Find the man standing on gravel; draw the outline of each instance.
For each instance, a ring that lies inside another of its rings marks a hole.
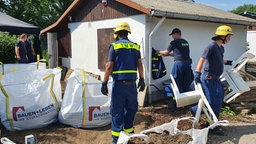
[[[181,38],[181,33],[180,29],[176,28],[175,27],[169,35],[171,35],[174,40],[170,42],[170,43],[167,49],[161,51],[159,50],[155,53],[160,54],[161,54],[165,56],[173,56],[174,58],[174,64],[172,70],[172,74],[178,87],[180,93],[189,91],[189,88],[194,78],[193,77],[193,72],[191,68],[192,59],[190,57],[190,53],[189,44],[185,39]],[[173,51],[173,53],[169,53],[172,51]]]
[[[22,34],[20,35],[20,39],[15,45],[15,51],[16,57],[18,61],[18,63],[28,63],[28,59],[26,47],[25,41],[27,40],[27,36],[26,34]]]
[[[221,111],[224,95],[224,90],[222,84],[220,80],[220,76],[223,72],[224,68],[223,64],[228,65],[232,65],[232,61],[230,60],[223,60],[224,50],[223,44],[225,44],[229,42],[231,38],[232,34],[233,35],[231,27],[224,25],[217,27],[214,38],[213,36],[212,38],[213,42],[211,43],[205,48],[203,53],[197,65],[197,67],[195,71],[195,82],[197,83],[201,83],[203,87],[206,97],[217,118],[218,118]],[[216,127],[208,132],[218,135],[223,135],[224,133],[220,129],[220,127]],[[192,113],[195,113],[197,109],[197,106],[195,106],[191,108]],[[204,69],[203,71],[202,82],[201,79],[201,71],[203,67],[204,63],[205,63]]]
[[[109,79],[110,74],[112,75],[114,83],[113,82],[112,90],[110,110],[112,118],[112,140],[111,144],[116,144],[118,140],[121,131],[128,133],[134,133],[133,126],[135,115],[138,110],[137,93],[136,83],[137,75],[137,68],[139,73],[139,81],[138,85],[139,91],[143,91],[145,87],[143,69],[140,52],[140,46],[133,42],[128,39],[128,33],[131,33],[130,27],[127,22],[119,22],[114,30],[114,34],[115,33],[119,39],[110,45],[108,61],[106,65],[104,79],[102,84],[101,91],[104,95],[108,94],[107,84]]]

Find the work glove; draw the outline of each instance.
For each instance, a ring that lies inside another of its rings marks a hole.
[[[199,72],[195,71],[194,80],[196,83],[201,83],[201,72]]]
[[[108,91],[107,82],[102,82],[101,91],[102,94],[107,96],[108,95]]]
[[[227,60],[226,64],[224,65],[232,65],[233,60],[232,62],[232,60]]]
[[[145,87],[145,85],[144,78],[140,78],[138,84],[139,91],[144,91]]]

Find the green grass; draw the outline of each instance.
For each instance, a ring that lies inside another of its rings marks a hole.
[[[236,113],[230,108],[232,107],[227,106],[223,106],[225,107],[221,108],[221,114],[224,115],[236,116]]]

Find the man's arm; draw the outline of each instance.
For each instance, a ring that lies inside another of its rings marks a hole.
[[[15,53],[18,61],[19,59],[20,61],[19,48],[18,46],[15,46]]]
[[[169,53],[166,55],[163,56],[172,56],[173,58],[174,54],[173,53]]]
[[[194,81],[197,83],[201,83],[201,71],[204,63],[206,59],[207,58],[203,58],[201,57],[198,62],[195,72],[194,77]]]
[[[163,51],[159,50],[155,52],[158,54],[160,54],[166,56],[172,56],[174,55],[167,50],[161,50]]]
[[[142,61],[140,58],[138,61],[138,66],[139,78],[144,78],[143,68]]]
[[[206,58],[202,58],[202,56],[199,60],[195,71],[197,72],[201,72],[203,65],[206,60]]]
[[[101,93],[107,96],[108,94],[108,89],[107,85],[109,78],[110,75],[112,71],[114,63],[113,61],[108,61],[106,64],[105,72],[104,77],[101,88]]]
[[[110,75],[113,69],[114,62],[112,61],[108,61],[106,64],[105,72],[103,82],[108,82],[109,78]]]
[[[138,61],[138,66],[139,76],[139,80],[138,85],[139,91],[144,91],[145,87],[144,76],[142,62],[140,58]]]
[[[33,45],[31,43],[32,55],[36,55]]]

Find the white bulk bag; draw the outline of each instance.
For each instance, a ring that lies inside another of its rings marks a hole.
[[[0,72],[2,75],[7,74],[13,72],[31,71],[33,71],[39,69],[46,69],[46,63],[38,62],[29,63],[17,64],[18,63],[14,64],[2,64],[0,61]]]
[[[185,118],[180,118],[172,120],[170,123],[166,123],[159,126],[157,126],[147,130],[145,130],[137,134],[128,134],[122,131],[117,142],[117,144],[127,144],[129,140],[133,137],[136,137],[144,139],[146,142],[150,142],[150,140],[148,136],[145,134],[152,132],[161,134],[162,133],[165,131],[168,131],[170,135],[174,135],[180,132],[181,133],[186,134],[191,136],[193,140],[188,143],[189,144],[207,144],[208,134],[209,129],[213,128],[219,125],[225,126],[227,125],[227,121],[219,121],[205,128],[201,129],[197,129],[193,128],[188,130],[183,131],[178,129],[177,126],[178,126],[178,122],[182,120],[191,120],[193,123],[196,119],[193,117],[183,117]]]
[[[61,99],[61,84],[60,86],[61,69],[45,69],[43,70],[29,71],[10,73],[4,75],[0,81],[0,108],[1,121],[7,130],[20,130],[37,128],[42,127],[57,121],[58,112]]]
[[[86,128],[101,127],[107,125],[111,123],[110,106],[110,97],[106,96],[101,93],[101,82],[88,74],[86,74],[83,70],[79,69],[75,69],[67,80],[66,83],[66,87],[60,112],[59,113],[59,121],[64,124],[70,125],[77,128]],[[111,92],[111,86],[109,83],[108,88],[109,96]]]

